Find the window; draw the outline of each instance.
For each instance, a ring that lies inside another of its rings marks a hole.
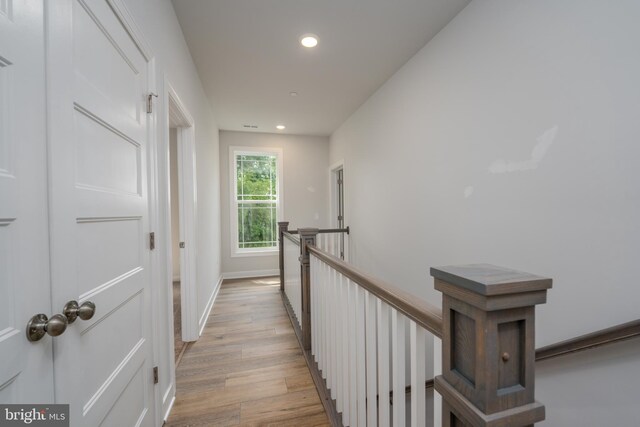
[[[282,150],[276,149],[262,148],[258,150],[245,147],[230,147],[231,212],[232,254],[236,256],[270,254],[278,251],[278,229],[277,222],[282,218],[281,205],[281,188],[282,168],[281,164]]]

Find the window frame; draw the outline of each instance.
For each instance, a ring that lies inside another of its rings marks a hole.
[[[230,203],[230,257],[268,256],[276,256],[279,250],[277,243],[278,240],[276,235],[276,246],[267,248],[240,248],[238,237],[238,211],[237,178],[236,156],[241,155],[258,156],[275,155],[276,159],[276,221],[282,221],[284,217],[283,208],[283,193],[284,189],[283,180],[284,171],[283,166],[283,148],[265,147],[229,146],[229,179],[230,183],[229,187]]]

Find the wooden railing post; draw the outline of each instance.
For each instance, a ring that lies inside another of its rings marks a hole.
[[[311,315],[310,292],[310,257],[307,245],[315,245],[318,232],[318,228],[304,228],[299,230],[300,242],[300,248],[301,254],[299,259],[301,267],[302,304],[302,313],[301,326],[303,346],[305,350],[311,350]]]
[[[287,220],[282,222],[278,222],[278,226],[279,236],[278,240],[279,242],[279,258],[280,280],[280,287],[281,291],[284,291],[284,248],[283,233],[288,231],[288,227],[289,223]]]
[[[551,279],[484,264],[432,268],[431,273],[435,280],[435,288],[443,293],[442,375],[435,377],[435,388],[442,396],[442,423],[443,427],[474,426],[530,426],[545,419],[545,407],[534,399],[535,328],[535,305],[545,303],[547,290],[553,285]]]

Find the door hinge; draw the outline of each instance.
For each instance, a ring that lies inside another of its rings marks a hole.
[[[159,381],[158,366],[154,366],[156,367],[153,367],[153,374],[154,384],[158,384]]]
[[[338,215],[338,220],[341,221],[344,219],[342,215]]]
[[[147,97],[147,113],[150,114],[153,112],[153,102],[152,98],[154,97],[158,97],[158,95],[154,93],[149,93]]]
[[[337,183],[339,184],[343,184],[343,180],[342,179],[338,179]]]
[[[185,242],[179,242],[179,248],[185,248]]]
[[[154,232],[150,232],[149,237],[149,244],[150,250],[154,250],[155,248],[155,234]]]

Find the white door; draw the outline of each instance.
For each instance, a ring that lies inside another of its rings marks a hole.
[[[26,340],[25,327],[31,316],[40,313],[51,316],[48,227],[47,218],[47,182],[44,57],[43,12],[41,0],[0,0],[0,399],[0,403],[53,403],[52,337],[45,335],[40,341],[31,343]]]
[[[47,58],[49,118],[51,256],[52,289],[54,310],[61,310],[68,300],[91,301],[96,305],[95,316],[88,321],[76,320],[65,333],[54,341],[55,394],[57,403],[70,403],[71,426],[123,426],[152,425],[154,416],[149,266],[147,172],[148,135],[146,105],[148,62],[116,12],[113,0],[57,0],[48,2],[48,49]]]

